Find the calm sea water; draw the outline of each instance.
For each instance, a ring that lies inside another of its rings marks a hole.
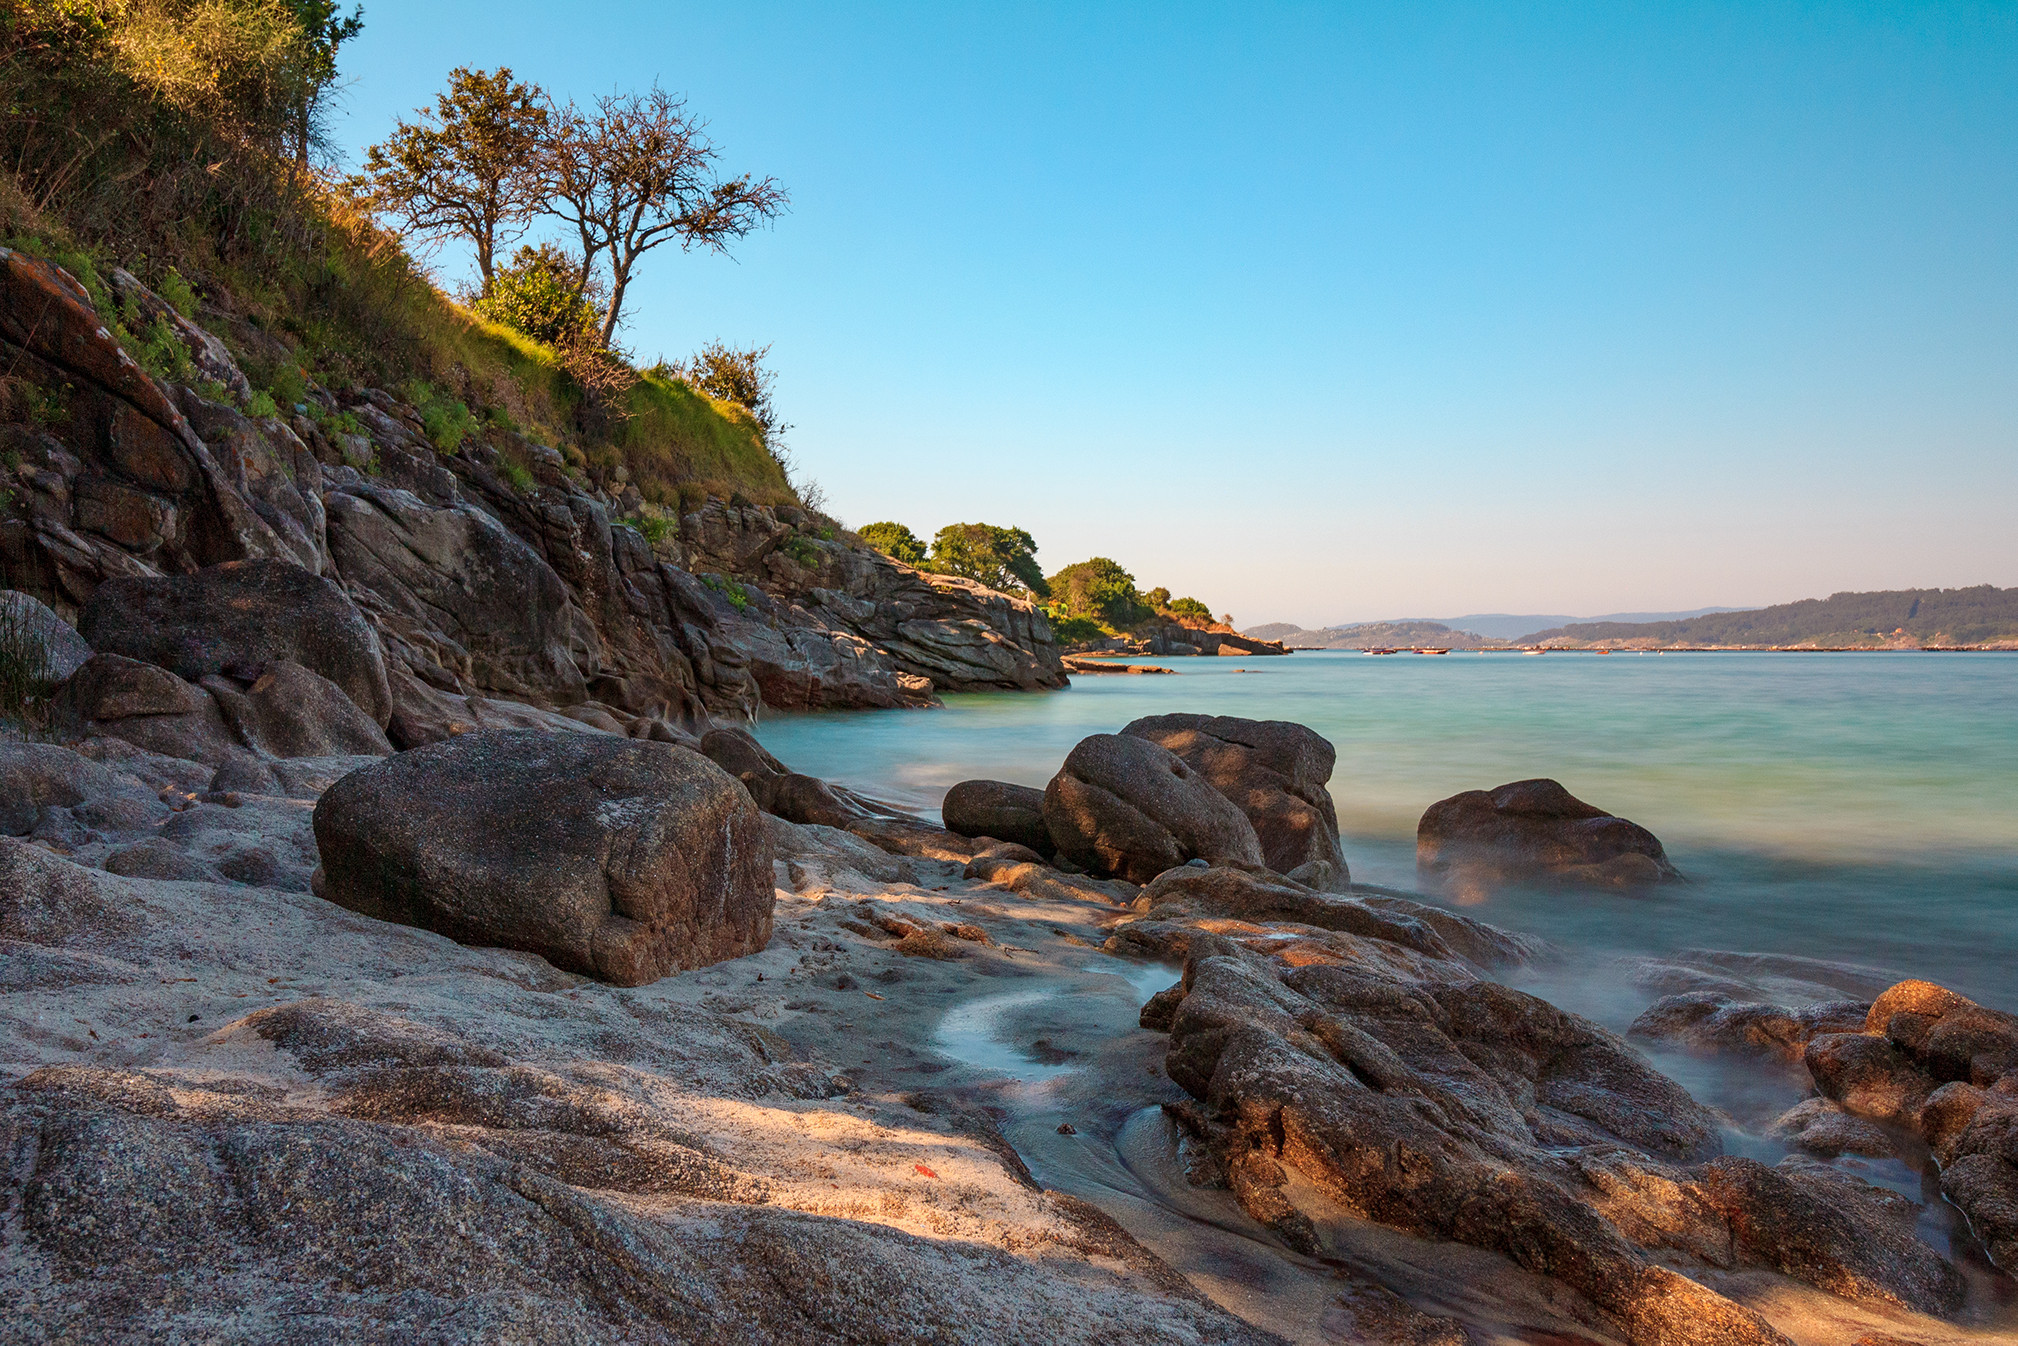
[[[757,735],[792,767],[927,810],[959,779],[988,777],[1041,787],[1081,736],[1115,730],[1140,715],[1187,711],[1300,721],[1326,736],[1339,751],[1331,788],[1355,879],[1413,888],[1413,828],[1426,805],[1457,792],[1535,776],[1554,776],[1580,797],[1651,828],[1691,882],[1645,896],[1519,892],[1493,898],[1473,914],[1595,953],[1655,953],[1693,946],[1788,953],[1863,963],[1941,982],[2001,1008],[2018,1009],[2018,656],[1990,654],[1365,655],[1340,652],[1273,658],[1171,660],[1178,676],[1082,676],[1064,693],[952,696],[943,710],[771,716]]]

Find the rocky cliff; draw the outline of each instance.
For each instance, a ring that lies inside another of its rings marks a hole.
[[[394,707],[389,733],[400,748],[442,737],[458,723],[484,722],[486,702],[520,702],[618,729],[661,718],[686,730],[771,709],[924,706],[943,690],[1060,688],[1066,682],[1048,622],[1031,604],[959,579],[924,575],[858,544],[829,520],[793,506],[754,506],[710,496],[675,519],[645,521],[634,489],[602,490],[568,469],[560,452],[494,425],[438,452],[418,410],[379,388],[307,388],[309,401],[265,417],[245,414],[250,385],[222,342],[179,317],[168,327],[189,351],[189,385],[157,381],[125,354],[76,280],[46,260],[0,248],[0,352],[5,358],[10,423],[1,426],[0,585],[34,594],[69,619],[112,577],[188,573],[219,562],[275,557],[340,583],[383,644]],[[174,311],[122,271],[113,278],[122,301],[161,315]]]

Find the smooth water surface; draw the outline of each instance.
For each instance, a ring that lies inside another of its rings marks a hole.
[[[1339,749],[1332,790],[1355,880],[1414,887],[1413,828],[1425,806],[1456,791],[1551,775],[1581,797],[1651,828],[1692,881],[1643,896],[1522,892],[1496,896],[1473,914],[1577,948],[1626,953],[1705,947],[1794,953],[1859,962],[1939,981],[2004,1008],[2018,1008],[2018,654],[1476,654],[1371,656],[1332,651],[1271,658],[1169,660],[1177,676],[1078,676],[1069,692],[952,696],[943,710],[774,715],[756,728],[767,747],[792,766],[910,806],[931,809],[955,781],[982,776],[1042,787],[1077,740],[1146,715],[1183,711],[1301,721]]]

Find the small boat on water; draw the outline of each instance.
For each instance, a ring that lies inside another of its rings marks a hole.
[[[1393,655],[1400,652],[1398,649],[1386,647],[1368,647],[1363,652],[1370,655]]]
[[[1423,647],[1415,647],[1412,652],[1419,655],[1443,655],[1449,653],[1449,648]]]

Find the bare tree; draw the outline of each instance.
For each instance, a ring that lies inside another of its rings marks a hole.
[[[663,243],[678,242],[685,251],[701,246],[719,252],[782,212],[789,198],[774,178],[718,177],[715,167],[718,151],[704,134],[705,125],[687,111],[684,103],[655,85],[649,92],[604,96],[587,112],[572,105],[552,107],[541,168],[551,199],[550,210],[576,228],[586,277],[601,261],[609,266],[609,299],[601,324],[601,340],[609,343],[620,320],[626,292],[640,256]]]
[[[437,96],[435,108],[417,110],[414,123],[400,122],[386,142],[369,148],[364,175],[377,206],[405,219],[413,232],[464,237],[473,244],[485,294],[491,288],[498,245],[511,242],[547,201],[539,151],[550,121],[547,100],[538,86],[515,82],[508,67],[489,73],[460,67],[451,72],[448,90]]]

